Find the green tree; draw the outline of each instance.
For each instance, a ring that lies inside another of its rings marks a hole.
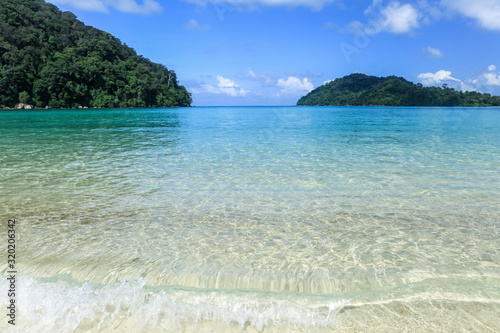
[[[85,25],[76,19],[75,14],[59,11],[56,7],[41,0],[0,0],[0,107],[12,107],[19,102],[21,97],[26,98],[37,107],[68,107],[89,106],[94,107],[189,106],[192,102],[190,93],[178,83],[174,72],[139,55],[133,50],[108,33]]]
[[[353,74],[337,79],[313,90],[298,100],[297,105],[375,105],[398,106],[496,106],[500,105],[500,97],[476,92],[468,92],[464,93],[448,87],[446,84],[441,87],[425,87],[419,83],[415,85],[411,82],[397,76],[381,77],[369,76],[362,74]]]

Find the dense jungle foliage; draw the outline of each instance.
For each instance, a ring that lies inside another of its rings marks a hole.
[[[131,48],[123,44],[116,38],[108,33],[86,25],[79,21],[73,13],[60,11],[57,7],[42,0],[0,0],[0,108],[11,108],[20,103],[32,105],[39,108],[116,107],[189,106],[192,102],[190,93],[179,83],[174,72],[139,55]]]
[[[500,97],[476,92],[462,92],[446,86],[440,87],[425,87],[421,84],[415,84],[400,77],[393,76],[385,77],[368,76],[363,74],[352,74],[342,78],[336,79],[313,90],[305,96],[299,99],[296,105],[322,106],[327,105],[344,106],[348,105],[359,106],[377,105],[386,106],[500,106]]]

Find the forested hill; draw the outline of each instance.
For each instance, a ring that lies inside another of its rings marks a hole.
[[[313,90],[305,96],[299,99],[297,105],[323,106],[327,105],[342,106],[350,105],[357,106],[379,105],[384,106],[500,106],[500,97],[476,92],[462,92],[446,86],[440,87],[425,87],[420,84],[414,84],[400,77],[393,76],[385,77],[368,76],[363,74],[352,74],[342,78],[336,79]]]
[[[190,93],[178,81],[174,72],[139,55],[132,49],[110,34],[84,24],[69,12],[61,12],[56,6],[46,3],[42,0],[0,0],[0,108],[11,108],[20,103],[32,105],[39,108],[116,107],[189,106],[192,102]]]

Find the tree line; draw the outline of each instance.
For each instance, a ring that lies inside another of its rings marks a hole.
[[[500,97],[486,93],[458,91],[445,85],[441,87],[424,87],[421,83],[415,84],[401,77],[392,76],[386,77],[379,77],[360,74],[352,74],[320,86],[298,100],[297,105],[323,106],[327,105],[338,106],[368,106],[372,105],[389,106],[500,106]]]
[[[11,108],[20,103],[32,105],[39,108],[120,107],[188,106],[192,103],[191,94],[178,82],[175,72],[160,64],[154,63],[138,54],[131,48],[121,43],[119,39],[106,32],[85,25],[70,12],[62,12],[57,7],[42,0],[0,0],[0,107]]]

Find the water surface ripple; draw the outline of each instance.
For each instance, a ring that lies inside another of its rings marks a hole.
[[[18,221],[19,332],[240,332],[378,331],[499,332],[500,324],[500,108],[278,107],[204,107],[200,108],[0,111],[0,189],[3,221],[14,218]],[[0,290],[7,290],[7,280],[1,280]],[[1,262],[0,271],[6,276],[6,262]],[[7,224],[1,223],[0,232],[6,234]]]

